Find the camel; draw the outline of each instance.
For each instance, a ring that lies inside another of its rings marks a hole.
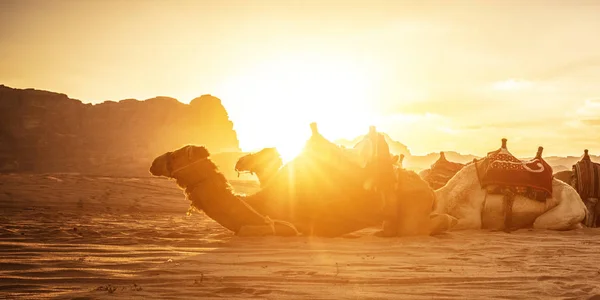
[[[508,230],[531,227],[535,229],[568,230],[579,228],[587,213],[586,207],[575,189],[563,182],[549,176],[549,180],[551,187],[551,196],[542,201],[535,200],[518,194],[510,197],[491,193],[489,188],[484,188],[479,178],[478,167],[480,163],[490,162],[491,154],[510,154],[506,147],[506,139],[503,139],[503,145],[498,151],[490,152],[487,157],[475,163],[468,164],[455,174],[445,186],[435,191],[436,200],[434,213],[447,213],[458,219],[458,223],[451,230],[472,229],[483,229]],[[549,167],[541,158],[543,148],[539,148],[535,159],[529,162],[524,162],[526,168],[539,168],[531,172],[552,171],[544,170],[543,166]],[[508,200],[512,200],[512,205],[507,205]],[[519,165],[519,163],[508,162],[508,164]],[[506,220],[510,220],[509,225]]]
[[[263,188],[277,172],[282,167],[283,163],[280,155],[276,148],[265,148],[257,152],[248,154],[242,157],[236,162],[235,171],[239,173],[245,173],[256,174],[261,185]]]
[[[382,136],[373,130],[358,149],[360,153],[368,156],[359,165],[339,153],[340,148],[330,143],[316,132],[316,125],[311,125],[313,135],[300,155],[281,168],[262,189],[251,195],[236,195],[226,179],[211,160],[206,147],[189,145],[161,155],[154,160],[150,169],[151,174],[175,179],[191,202],[192,207],[203,211],[211,218],[238,235],[242,232],[250,232],[249,228],[255,228],[262,235],[266,232],[277,235],[294,235],[296,228],[301,234],[334,237],[379,224],[383,217],[385,198],[390,198],[389,193],[395,179],[387,144]]]
[[[573,174],[572,170],[565,170],[563,171],[557,172],[552,176],[557,179],[570,185],[572,185],[573,175]]]
[[[584,223],[588,227],[600,227],[600,205],[597,205],[600,199],[600,164],[592,162],[587,149],[585,149],[581,160],[576,163],[571,170],[567,170],[555,173],[554,177],[572,186],[578,193],[583,200],[588,210]]]
[[[442,151],[438,160],[431,165],[430,169],[426,169],[421,171],[418,175],[422,178],[434,189],[438,189],[445,185],[451,177],[452,178],[464,165],[464,164],[453,162],[448,161],[445,156],[445,153]]]
[[[223,174],[219,172],[217,166],[210,160],[208,151],[205,147],[188,145],[156,157],[150,168],[150,173],[155,176],[161,176],[175,179],[178,186],[183,189],[186,196],[192,203],[191,208],[203,210],[206,215],[224,227],[241,236],[268,235],[291,236],[299,235],[293,224],[277,220],[273,220],[258,213],[248,205],[235,193]]]

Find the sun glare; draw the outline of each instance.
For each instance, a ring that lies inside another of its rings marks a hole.
[[[276,147],[280,154],[283,162],[284,164],[292,160],[293,159],[301,152],[303,145],[292,144],[288,144],[276,146]]]
[[[219,93],[224,98],[244,105],[232,106],[229,113],[232,120],[236,120],[235,126],[242,149],[247,151],[273,146],[277,147],[284,160],[289,160],[299,153],[305,142],[310,136],[309,123],[318,122],[321,133],[331,140],[342,138],[353,138],[361,132],[366,132],[369,125],[373,124],[373,109],[370,103],[376,92],[373,86],[376,80],[376,72],[349,59],[345,59],[335,56],[297,54],[270,60],[246,69],[238,76],[231,78]]]

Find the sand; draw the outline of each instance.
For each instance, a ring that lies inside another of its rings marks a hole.
[[[35,299],[42,298],[75,299],[178,299],[200,298],[239,299],[491,299],[587,299],[600,294],[600,230],[587,229],[565,232],[522,230],[511,233],[483,231],[453,232],[433,237],[393,238],[387,239],[372,237],[373,229],[368,229],[343,237],[333,239],[301,237],[238,238],[201,214],[185,215],[189,204],[172,181],[156,178],[132,178],[94,177],[75,174],[41,174],[37,175],[0,175],[0,299]],[[241,192],[250,192],[258,188],[254,181],[234,181],[234,187]]]

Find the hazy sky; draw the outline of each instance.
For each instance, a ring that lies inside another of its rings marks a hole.
[[[130,98],[145,99],[160,95],[174,97],[185,103],[202,94],[212,94],[222,99],[238,132],[242,148],[248,150],[274,145],[282,147],[301,144],[310,133],[308,122],[316,120],[327,138],[353,137],[368,130],[368,125],[374,124],[408,146],[416,155],[448,149],[480,155],[498,148],[502,137],[509,137],[509,150],[519,156],[533,156],[539,144],[545,147],[545,154],[580,155],[584,147],[600,154],[600,1],[283,1],[218,0],[212,1],[122,1],[110,0],[56,1],[0,0],[0,83],[17,88],[31,87],[65,93],[84,102],[97,102]]]

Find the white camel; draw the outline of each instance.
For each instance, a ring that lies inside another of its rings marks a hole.
[[[480,184],[475,164],[471,163],[465,166],[452,177],[445,186],[435,191],[436,199],[433,213],[448,214],[458,219],[458,223],[451,230],[482,229],[505,230],[504,206],[504,195],[490,194]],[[552,178],[552,197],[543,202],[538,201],[519,195],[515,196],[512,211],[512,227],[517,228],[526,228],[558,230],[569,230],[583,227],[581,223],[587,214],[587,209],[576,190],[569,185],[559,180]]]

